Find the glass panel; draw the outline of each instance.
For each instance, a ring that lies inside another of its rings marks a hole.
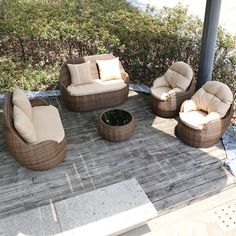
[[[127,124],[131,122],[132,118],[131,114],[128,112],[123,110],[115,109],[114,110],[110,110],[104,113],[103,113],[102,117],[101,117],[104,122],[109,125],[114,126],[122,126]]]

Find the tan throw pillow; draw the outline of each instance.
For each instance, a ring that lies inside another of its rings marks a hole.
[[[15,89],[14,87],[13,94],[12,103],[22,110],[29,119],[31,120],[32,116],[32,108],[31,104],[29,100],[26,96],[24,92],[24,91],[17,87]]]
[[[90,61],[88,61],[88,62],[80,64],[67,64],[68,67],[70,72],[71,78],[71,84],[74,85],[79,85],[93,83],[93,80],[90,67]]]
[[[26,115],[23,111],[16,106],[14,106],[13,111],[13,118],[14,126],[17,131],[24,140],[29,143],[35,143],[37,142],[37,138],[35,130],[33,125],[31,121]]]
[[[122,79],[120,68],[120,64],[118,56],[117,58],[106,60],[96,60],[97,65],[98,65],[100,77],[101,80],[109,80],[118,79]]]

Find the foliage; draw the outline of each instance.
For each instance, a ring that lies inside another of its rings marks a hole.
[[[6,91],[16,84],[16,83],[26,89],[40,90],[56,86],[60,65],[67,57],[111,52],[120,57],[132,81],[144,83],[150,85],[155,78],[163,73],[174,61],[181,60],[189,63],[197,72],[202,32],[202,23],[198,18],[187,15],[187,9],[178,4],[175,8],[163,8],[158,14],[149,6],[145,12],[141,12],[124,0],[35,0],[2,0],[0,26],[0,71],[3,75],[0,79],[0,92]],[[213,78],[227,83],[236,90],[234,77],[236,61],[235,42],[231,36],[219,29]]]
[[[50,66],[43,68],[39,65],[35,65],[34,67],[30,66],[26,66],[26,65],[20,62],[14,62],[11,58],[7,57],[2,57],[0,60],[0,72],[1,70],[0,82],[2,91],[7,91],[11,90],[15,86],[17,86],[25,89],[26,90],[33,90],[35,91],[40,90],[44,90],[49,88],[54,89],[57,83],[59,75],[59,69],[58,65]]]

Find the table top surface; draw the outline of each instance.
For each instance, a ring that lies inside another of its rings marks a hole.
[[[105,124],[113,126],[122,126],[126,125],[131,122],[133,118],[131,114],[127,111],[119,109],[113,109],[105,112],[101,115],[101,119]]]

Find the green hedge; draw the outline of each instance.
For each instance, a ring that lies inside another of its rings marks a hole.
[[[179,5],[174,8],[164,8],[155,16],[151,9],[147,7],[147,12],[140,12],[124,0],[52,0],[36,0],[3,0],[0,7],[1,11],[0,18],[0,52],[1,56],[0,65],[0,71],[2,75],[0,79],[0,93],[10,89],[16,84],[27,90],[40,90],[57,87],[60,64],[68,57],[101,53],[111,52],[120,57],[132,81],[144,83],[150,85],[155,78],[163,73],[174,61],[182,60],[190,64],[197,72],[202,31],[202,23],[198,18],[187,15],[187,9]],[[236,91],[234,76],[236,63],[235,42],[231,36],[219,28],[213,79],[220,80],[228,84]]]

